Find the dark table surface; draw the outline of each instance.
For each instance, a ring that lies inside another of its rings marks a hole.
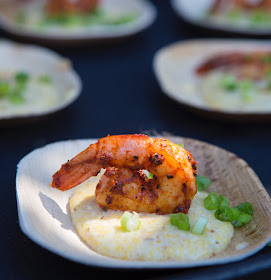
[[[22,233],[18,223],[15,188],[16,165],[21,158],[34,149],[56,141],[70,139],[97,138],[110,134],[138,133],[151,130],[161,133],[165,131],[173,134],[202,140],[222,147],[235,153],[248,162],[258,175],[266,189],[271,192],[270,168],[271,148],[271,134],[270,123],[249,124],[234,124],[205,119],[187,111],[162,93],[154,76],[152,66],[153,55],[160,48],[172,42],[186,39],[213,36],[218,34],[203,34],[200,30],[185,25],[176,17],[167,0],[157,0],[153,1],[158,10],[158,18],[150,28],[134,37],[124,41],[100,45],[71,48],[64,47],[54,48],[57,52],[71,60],[83,83],[83,89],[80,98],[72,105],[52,118],[35,123],[0,128],[0,182],[1,192],[0,201],[1,209],[0,222],[1,226],[0,237],[0,279],[67,279],[71,278],[82,279],[90,278],[92,279],[110,277],[115,279],[132,277],[138,278],[189,279],[254,279],[266,276],[271,273],[271,248],[267,247],[243,261],[225,265],[190,269],[158,270],[138,270],[134,271],[106,269],[86,266],[69,261],[38,246]],[[11,38],[2,31],[0,35],[5,38]]]

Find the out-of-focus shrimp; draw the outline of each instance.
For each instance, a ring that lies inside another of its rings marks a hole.
[[[211,7],[210,12],[211,13],[213,14],[218,13],[222,13],[226,12],[230,10],[237,10],[235,9],[242,10],[260,10],[258,9],[265,10],[271,10],[271,0],[221,0],[215,0]]]
[[[253,51],[249,52],[234,52],[220,53],[216,54],[209,58],[198,66],[196,70],[197,74],[203,75],[213,70],[220,69],[226,72],[230,72],[236,76],[237,78],[244,79],[259,80],[265,77],[271,70],[271,51]]]
[[[65,191],[76,186],[89,178],[98,174],[102,168],[108,168],[98,184],[95,193],[97,202],[103,210],[114,209],[163,214],[177,212],[188,212],[192,200],[197,191],[195,179],[196,173],[196,163],[191,155],[188,151],[166,139],[158,139],[139,134],[127,135],[110,136],[99,139],[97,143],[91,145],[85,150],[66,163],[62,165],[61,169],[53,175],[52,187]],[[147,170],[154,175],[152,179],[147,179],[142,170]]]
[[[76,1],[68,0],[49,0],[46,6],[46,10],[49,15],[63,14],[82,13],[88,13],[92,11],[97,8],[99,0],[80,0]]]

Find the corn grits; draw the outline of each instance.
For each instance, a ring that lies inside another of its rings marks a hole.
[[[95,189],[97,182],[97,177],[88,180],[77,188],[70,199],[70,209],[72,222],[79,236],[90,248],[103,255],[115,258],[126,260],[163,261],[194,260],[207,258],[224,250],[230,242],[234,232],[233,226],[230,223],[218,221],[214,216],[214,211],[209,211],[204,208],[203,204],[203,200],[208,194],[204,192],[198,193],[193,200],[188,216],[189,216],[191,229],[201,215],[208,218],[208,223],[202,235],[197,235],[190,232],[183,231],[170,224],[168,215],[162,215],[139,213],[141,224],[140,229],[130,232],[125,232],[120,225],[120,218],[123,212],[118,210],[113,210],[103,211],[97,204],[95,198]]]

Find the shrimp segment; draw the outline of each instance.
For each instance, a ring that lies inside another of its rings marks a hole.
[[[182,212],[187,213],[193,198],[197,191],[195,179],[196,173],[196,163],[189,152],[183,148],[165,139],[156,139],[140,134],[126,135],[110,136],[99,139],[97,143],[91,145],[85,150],[63,165],[60,170],[53,175],[52,187],[57,188],[63,191],[70,189],[83,182],[90,177],[98,174],[102,168],[107,168],[96,188],[95,196],[97,202],[102,209],[114,209],[163,214],[177,212]],[[141,170],[147,170],[154,175],[152,179],[148,179]]]

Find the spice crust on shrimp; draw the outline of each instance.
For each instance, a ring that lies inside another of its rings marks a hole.
[[[127,210],[141,212],[164,214],[180,212],[187,213],[190,207],[193,198],[197,191],[196,182],[196,163],[190,153],[185,149],[177,145],[166,139],[160,138],[153,138],[140,134],[124,135],[108,136],[100,139],[66,163],[62,165],[61,169],[53,175],[52,187],[65,191],[78,185],[92,176],[96,176],[102,168],[107,169],[98,184],[95,193],[97,203],[103,210],[112,209]],[[153,178],[148,179],[142,170],[147,170],[153,174]]]

